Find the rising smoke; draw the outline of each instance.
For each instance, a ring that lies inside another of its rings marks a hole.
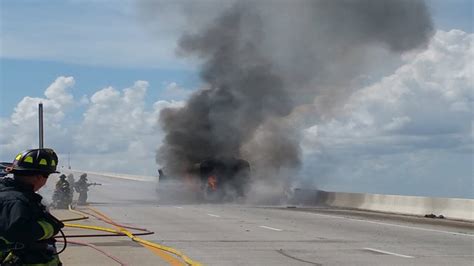
[[[200,75],[205,86],[193,94],[183,108],[168,108],[161,112],[160,121],[166,136],[157,154],[157,162],[174,176],[181,176],[196,162],[215,157],[235,157],[248,159],[260,177],[290,169],[297,169],[301,163],[300,140],[301,122],[293,119],[307,105],[315,105],[305,117],[313,122],[329,115],[354,92],[353,82],[362,75],[367,75],[374,66],[385,64],[378,57],[380,50],[395,57],[406,51],[423,48],[427,43],[433,32],[429,11],[424,1],[408,0],[321,0],[317,1],[305,0],[269,1],[238,1],[200,15],[208,17],[217,12],[212,21],[207,20],[204,24],[194,23],[187,28],[178,42],[178,54],[197,58],[201,63]],[[193,7],[187,6],[187,14],[193,14]],[[143,5],[150,11],[150,6],[144,1]]]

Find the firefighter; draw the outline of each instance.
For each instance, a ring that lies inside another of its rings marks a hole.
[[[59,178],[61,179],[56,183],[56,188],[53,195],[53,204],[56,208],[63,209],[67,209],[72,202],[72,191],[69,183],[66,179],[66,175],[62,174]]]
[[[67,180],[70,186],[71,190],[71,194],[73,194],[73,189],[75,182],[74,175],[71,173],[67,175]]]
[[[76,182],[74,186],[76,190],[79,194],[78,203],[78,205],[86,205],[88,196],[89,186],[101,185],[102,184],[94,183],[88,183],[87,175],[86,173],[82,173],[80,177],[78,182]]]
[[[41,203],[42,197],[35,192],[45,185],[49,174],[56,173],[56,167],[58,163],[58,157],[52,149],[35,149],[24,151],[16,156],[12,165],[6,167],[6,171],[13,174],[13,178],[3,178],[0,182],[0,265],[62,265],[59,259],[55,244],[54,236],[60,231],[64,224],[48,212],[45,206]]]

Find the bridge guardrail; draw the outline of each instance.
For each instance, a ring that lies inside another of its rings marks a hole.
[[[451,219],[469,221],[474,221],[474,199],[450,198],[427,197],[415,196],[389,195],[360,193],[333,192],[303,189],[296,189],[294,197],[296,203],[301,203],[307,205],[313,205],[320,204],[333,207],[349,208],[363,210],[376,211],[401,214],[416,215],[422,215],[433,214],[437,216],[441,215],[447,218]]]

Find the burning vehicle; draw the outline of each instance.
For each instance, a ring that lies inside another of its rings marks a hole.
[[[198,194],[196,198],[208,202],[218,202],[233,201],[237,199],[245,197],[247,192],[251,177],[250,165],[248,161],[242,159],[232,158],[213,158],[196,163],[186,171],[187,173],[184,179],[185,186]],[[172,190],[177,194],[180,189],[176,187],[176,183],[173,187],[174,180],[164,173],[163,169],[158,169],[160,185],[156,188],[158,193],[158,187],[162,186],[161,195]]]
[[[200,182],[200,188],[204,198],[207,201],[225,201],[234,200],[245,196],[250,179],[250,165],[248,161],[242,159],[230,158],[217,158],[203,161],[195,165],[195,170],[198,170],[198,174]]]

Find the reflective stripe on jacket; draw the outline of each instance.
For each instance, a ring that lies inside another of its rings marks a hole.
[[[3,251],[4,255],[12,252],[15,256],[19,257],[23,265],[60,265],[59,258],[46,249],[38,248],[40,246],[54,245],[54,241],[53,236],[58,233],[60,227],[51,219],[51,215],[46,211],[45,206],[41,204],[42,197],[38,194],[34,193],[32,187],[25,186],[12,179],[6,178],[0,180],[0,237],[4,240],[0,242],[21,243],[25,247],[21,249]]]

